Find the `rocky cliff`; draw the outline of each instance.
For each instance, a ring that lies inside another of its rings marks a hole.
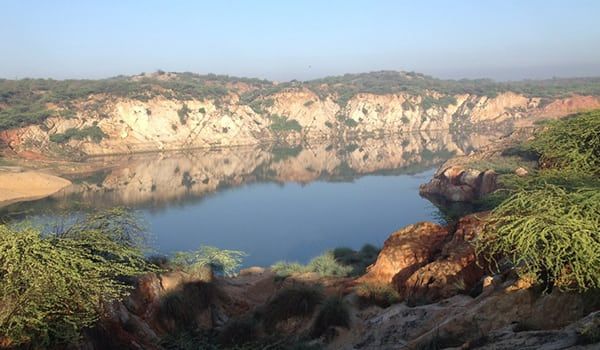
[[[487,128],[513,124],[525,125],[545,116],[556,117],[582,110],[600,107],[600,98],[571,94],[565,97],[543,98],[520,92],[504,91],[478,95],[477,90],[462,89],[421,88],[417,91],[401,87],[394,89],[361,89],[346,91],[348,84],[274,84],[258,87],[238,81],[219,95],[182,93],[188,86],[170,85],[144,85],[138,94],[94,91],[63,99],[56,97],[56,102],[46,104],[49,116],[37,124],[0,130],[0,147],[22,156],[49,155],[60,157],[113,154],[219,146],[251,145],[273,141],[296,143],[307,140],[355,137],[432,130]],[[181,83],[178,76],[166,74],[155,78],[155,82]],[[410,82],[412,78],[407,75],[403,79]]]

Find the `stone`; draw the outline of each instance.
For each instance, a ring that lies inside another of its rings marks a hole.
[[[445,227],[429,222],[423,222],[408,226],[394,233],[385,241],[382,249],[375,263],[367,269],[367,273],[357,280],[360,282],[370,282],[391,283],[394,277],[400,275],[410,275],[415,271],[430,261],[441,248],[442,244],[448,235],[448,231]]]
[[[429,303],[453,296],[460,293],[469,293],[484,276],[484,270],[477,258],[471,241],[481,233],[484,214],[475,214],[461,218],[451,240],[443,246],[437,259],[416,270],[411,276],[394,276],[394,283],[397,289],[402,296],[413,303]]]
[[[490,169],[483,172],[480,186],[478,190],[478,194],[480,198],[496,190],[497,186],[497,173],[493,170]]]
[[[519,167],[514,170],[515,174],[520,177],[524,177],[528,175],[529,173],[526,169],[522,167]]]

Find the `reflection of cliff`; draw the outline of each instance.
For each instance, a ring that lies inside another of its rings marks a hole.
[[[307,183],[318,179],[327,180],[347,180],[360,175],[376,173],[413,173],[432,167],[455,154],[463,154],[494,140],[498,135],[471,135],[458,141],[449,133],[421,133],[409,133],[400,137],[362,140],[353,142],[337,142],[305,145],[291,148],[273,146],[226,148],[173,153],[149,154],[105,159],[106,164],[112,164],[112,168],[85,178],[73,179],[75,185],[53,198],[59,200],[68,198],[72,200],[80,198],[83,203],[100,203],[134,206],[141,205],[154,205],[180,201],[187,198],[198,198],[224,187],[239,186],[247,183],[265,181]]]

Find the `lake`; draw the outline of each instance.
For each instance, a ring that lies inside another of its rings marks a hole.
[[[329,249],[342,246],[358,249],[366,243],[381,246],[390,233],[409,224],[427,220],[440,221],[441,215],[436,207],[417,193],[419,185],[429,180],[438,166],[453,155],[466,154],[491,142],[499,136],[478,134],[460,135],[441,132],[409,134],[391,137],[356,140],[330,140],[293,146],[273,145],[195,150],[90,159],[99,171],[67,176],[73,182],[72,186],[46,199],[13,205],[0,210],[0,216],[39,221],[53,220],[64,214],[120,206],[125,206],[137,210],[149,228],[153,250],[161,254],[192,250],[202,245],[241,250],[248,254],[244,264],[266,266],[280,260],[305,262]]]

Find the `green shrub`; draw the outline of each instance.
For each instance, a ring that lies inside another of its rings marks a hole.
[[[590,112],[577,114],[573,116],[548,123],[535,137],[536,138],[527,145],[532,149],[540,154],[540,165],[544,168],[557,168],[564,172],[565,171],[583,172],[590,174],[600,174],[600,110]]]
[[[362,305],[368,306],[369,305],[376,305],[385,308],[400,301],[401,299],[398,293],[390,284],[384,283],[361,283],[356,288],[356,293]]]
[[[315,101],[313,100],[309,100],[305,102],[304,105],[306,107],[308,107],[315,103]]]
[[[14,346],[28,344],[35,348],[42,348],[75,342],[79,337],[81,329],[92,326],[100,315],[103,302],[124,297],[132,287],[126,282],[128,278],[149,270],[141,250],[131,245],[127,245],[115,238],[120,236],[120,232],[114,235],[110,227],[95,229],[87,229],[85,224],[79,227],[68,228],[62,232],[43,233],[33,228],[14,229],[7,226],[0,226],[0,318],[0,336],[10,340]]]
[[[330,327],[341,327],[350,328],[350,312],[348,307],[341,297],[335,296],[327,299],[323,304],[320,309],[312,326],[311,335],[314,337],[319,337],[325,333]]]
[[[298,274],[302,273],[309,272],[305,265],[295,262],[291,262],[279,261],[271,266],[271,270],[276,273],[277,276],[282,277],[286,277],[290,276],[294,274]]]
[[[289,132],[294,131],[301,132],[302,128],[298,121],[294,119],[288,121],[287,117],[275,115],[270,115],[269,118],[271,120],[271,124],[269,127],[272,131],[277,132]]]
[[[178,110],[177,113],[181,124],[184,125],[186,124],[189,114],[192,111],[188,108],[187,104],[184,103],[181,109]]]
[[[306,317],[311,315],[315,309],[322,301],[324,297],[320,288],[304,285],[297,285],[280,290],[266,305],[262,314],[264,325],[267,330],[271,330],[278,323],[294,317]]]
[[[172,260],[173,264],[186,271],[193,274],[200,273],[204,273],[207,267],[216,273],[223,274],[227,276],[234,276],[241,264],[243,259],[247,254],[241,251],[229,250],[224,250],[210,246],[202,246],[194,252],[177,252]]]
[[[98,143],[107,136],[97,125],[93,125],[95,126],[85,127],[81,129],[73,128],[68,129],[63,133],[57,133],[49,136],[50,141],[57,143],[64,143],[70,141],[71,139],[80,140],[88,139],[96,143]]]
[[[349,275],[352,270],[352,266],[346,266],[338,262],[335,258],[333,252],[326,252],[326,253],[312,259],[307,265],[307,269],[312,272],[315,272],[323,276],[329,276],[344,277]]]
[[[357,123],[354,119],[348,118],[347,117],[344,121],[344,124],[349,127],[354,127],[358,126],[358,121]]]
[[[483,253],[491,262],[497,255],[506,256],[522,275],[531,276],[546,283],[551,283],[565,289],[585,290],[600,287],[600,222],[598,214],[600,210],[600,190],[596,188],[581,189],[571,192],[555,185],[547,185],[543,188],[530,190],[519,190],[494,209],[483,237],[478,243],[478,252]]]

